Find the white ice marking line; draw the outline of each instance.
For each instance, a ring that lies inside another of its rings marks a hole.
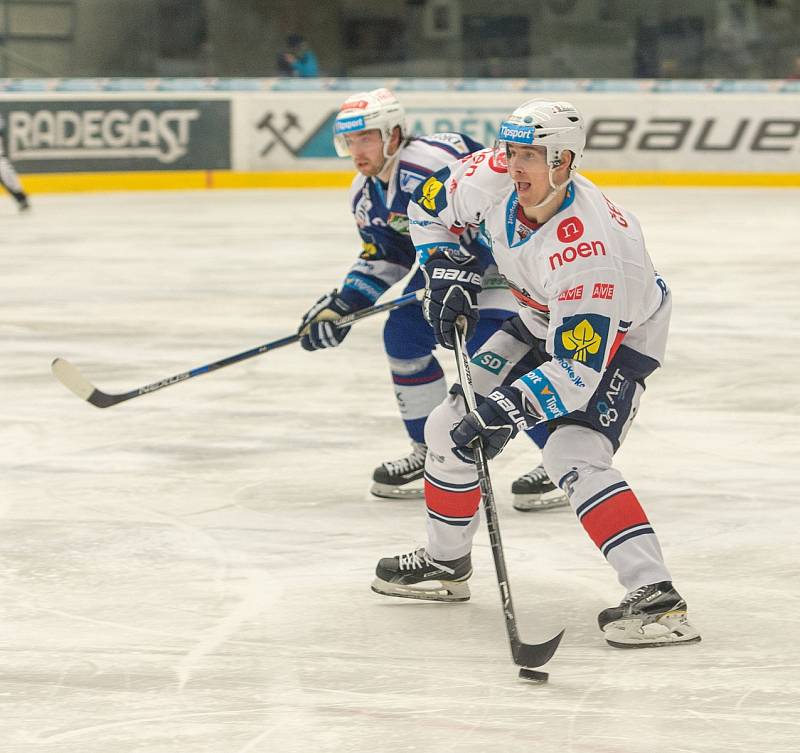
[[[268,603],[276,601],[278,597],[278,589],[270,589],[264,571],[253,570],[246,574],[247,580],[239,604],[221,621],[206,631],[206,635],[191,649],[179,663],[176,669],[179,681],[179,690],[182,691],[189,680],[195,667],[204,656],[210,653],[218,646],[228,641],[241,624],[264,610]]]

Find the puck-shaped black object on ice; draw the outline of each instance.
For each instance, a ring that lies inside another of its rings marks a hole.
[[[548,673],[522,667],[519,671],[519,677],[523,679],[538,683],[546,683],[549,677]]]

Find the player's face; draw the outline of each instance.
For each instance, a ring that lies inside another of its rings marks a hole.
[[[545,199],[550,192],[549,175],[549,170],[546,159],[546,151],[544,147],[533,147],[507,143],[507,157],[509,173],[514,182],[520,204],[523,208],[532,207]]]
[[[346,139],[352,160],[355,167],[361,174],[367,177],[377,176],[381,171],[385,163],[382,136],[378,128],[346,135]]]

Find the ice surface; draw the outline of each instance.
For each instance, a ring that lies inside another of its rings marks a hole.
[[[425,604],[377,596],[368,590],[376,560],[425,541],[421,503],[376,501],[367,494],[373,466],[408,450],[380,343],[381,321],[363,321],[336,352],[306,353],[296,345],[101,411],[80,400],[53,378],[48,367],[55,356],[68,358],[106,392],[126,391],[292,333],[306,307],[338,282],[359,249],[343,192],[215,192],[34,196],[31,215],[17,216],[9,199],[0,202],[3,237],[0,253],[0,501],[1,661],[0,752],[5,753],[394,753],[407,750],[431,753],[632,753],[664,749],[673,753],[796,753],[800,748],[800,594],[798,477],[800,389],[798,190],[616,189],[608,195],[642,219],[655,262],[674,290],[675,309],[668,365],[650,380],[641,414],[617,460],[649,512],[703,642],[698,645],[627,653],[606,646],[595,626],[596,613],[623,595],[612,571],[567,510],[525,515],[511,509],[509,483],[539,461],[530,444],[519,438],[492,466],[509,569],[523,639],[538,642],[568,628],[545,687],[523,682],[510,660],[486,532],[477,537],[472,601],[459,605]],[[440,358],[452,376],[450,353]]]

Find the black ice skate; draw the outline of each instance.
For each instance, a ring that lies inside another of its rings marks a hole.
[[[376,569],[376,577],[371,586],[372,590],[379,594],[424,600],[461,602],[469,600],[470,593],[467,581],[472,574],[471,559],[470,553],[452,561],[434,561],[423,547],[412,552],[380,560]]]
[[[536,467],[513,482],[511,490],[513,495],[513,507],[519,511],[540,511],[568,506],[569,502],[565,493],[551,481],[542,464]]]
[[[603,610],[598,616],[598,625],[605,634],[606,640],[609,645],[620,648],[634,648],[660,646],[701,641],[701,637],[697,630],[687,622],[687,604],[668,580],[658,583],[641,587],[627,594],[619,606]]]
[[[30,206],[28,198],[26,194],[22,192],[12,192],[12,195],[16,201],[20,212],[24,212],[29,210]]]
[[[394,461],[388,461],[376,468],[373,474],[373,485],[370,492],[375,496],[383,498],[408,499],[420,499],[424,497],[423,477],[425,460],[427,449],[426,444],[412,442],[413,450],[409,455]]]

